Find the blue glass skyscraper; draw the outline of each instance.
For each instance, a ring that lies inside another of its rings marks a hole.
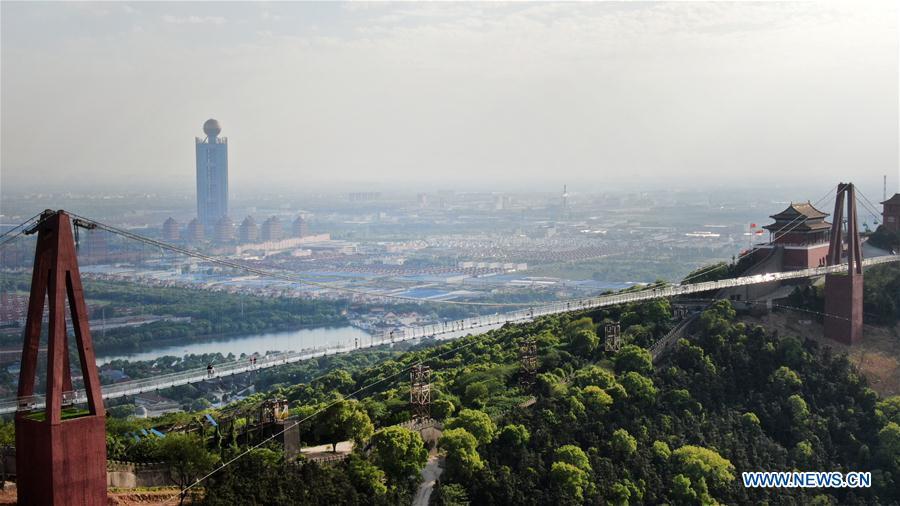
[[[195,138],[196,150],[197,211],[198,219],[205,229],[211,230],[220,219],[228,215],[228,177],[227,138],[219,137],[221,128],[217,120],[209,119],[204,123],[203,128],[206,138]]]

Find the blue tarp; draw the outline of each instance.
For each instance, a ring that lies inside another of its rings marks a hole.
[[[151,427],[150,432],[158,437],[163,438],[165,437],[165,434]]]
[[[210,414],[206,414],[205,417],[213,427],[217,427],[218,425],[216,421],[212,418]]]

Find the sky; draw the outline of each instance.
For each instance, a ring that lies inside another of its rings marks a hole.
[[[193,190],[195,141],[206,118],[218,118],[228,139],[232,193],[272,189],[544,189],[568,184],[570,188],[599,189],[616,186],[804,184],[808,179],[881,181],[882,174],[898,185],[898,11],[895,2],[341,3],[140,2],[136,3],[4,2],[0,6],[0,168],[2,191],[35,188],[155,188]]]

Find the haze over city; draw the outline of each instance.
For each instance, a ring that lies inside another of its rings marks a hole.
[[[763,1],[667,2],[0,2],[0,505],[46,506],[167,505],[431,506],[752,505],[859,506],[900,503],[900,9],[896,2]]]
[[[192,138],[201,135],[200,121],[217,117],[231,141],[231,191],[377,189],[535,190],[566,181],[581,190],[668,185],[743,185],[749,181],[801,185],[814,176],[829,181],[852,177],[876,190],[884,173],[895,179],[898,165],[898,13],[894,2],[704,2],[552,4],[216,3],[4,3],[2,25],[2,190],[46,189],[179,189],[192,185]]]

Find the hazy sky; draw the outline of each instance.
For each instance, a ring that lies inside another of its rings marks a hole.
[[[420,187],[531,185],[665,184],[707,180],[760,185],[775,179],[795,184],[818,176],[830,181],[898,179],[898,14],[895,2],[834,4],[821,2],[517,4],[247,3],[2,3],[2,161],[2,182],[5,188],[28,186],[48,178],[104,189],[131,186],[194,188],[194,138],[207,118],[218,118],[228,138],[232,189],[380,187],[411,181]]]

